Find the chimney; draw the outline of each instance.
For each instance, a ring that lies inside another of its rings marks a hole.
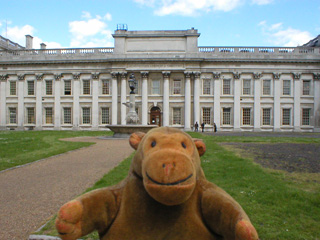
[[[46,44],[45,43],[41,43],[40,45],[42,50],[46,49]]]
[[[26,35],[26,49],[33,49],[33,37],[30,35]]]

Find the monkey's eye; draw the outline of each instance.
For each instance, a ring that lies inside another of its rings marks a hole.
[[[151,143],[151,147],[155,147],[156,145],[156,141],[152,141]]]
[[[181,143],[181,144],[183,148],[186,148],[186,146],[184,142]]]

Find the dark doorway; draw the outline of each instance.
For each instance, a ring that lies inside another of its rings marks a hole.
[[[156,125],[161,126],[161,111],[159,107],[154,106],[154,107],[151,108],[150,113],[150,124],[152,124]]]

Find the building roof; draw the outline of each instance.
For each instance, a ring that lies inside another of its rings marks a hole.
[[[301,46],[306,47],[320,47],[320,35],[317,36],[317,37],[311,40],[307,43]]]

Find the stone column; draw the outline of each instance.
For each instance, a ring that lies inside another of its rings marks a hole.
[[[197,121],[199,125],[200,123],[200,93],[201,89],[200,78],[201,72],[195,72],[194,75],[194,107],[193,105],[194,111],[194,119],[193,126]]]
[[[293,117],[293,121],[294,131],[300,132],[301,118],[301,110],[300,106],[301,96],[301,89],[300,78],[301,74],[299,73],[293,73],[294,85],[294,104]]]
[[[314,125],[314,132],[320,132],[320,93],[320,73],[315,73],[314,76],[314,87],[313,91],[314,99],[314,121],[313,119]]]
[[[163,76],[164,83],[163,86],[163,126],[169,126],[169,84],[170,72],[162,72]]]
[[[121,125],[126,125],[126,113],[127,107],[122,103],[126,103],[127,101],[126,95],[127,96],[126,90],[127,82],[126,75],[127,77],[127,72],[122,72],[121,75]]]
[[[148,72],[141,72],[142,82],[142,117],[141,121],[142,125],[147,125],[148,121]]]
[[[36,74],[36,110],[36,130],[41,130],[42,128],[42,122],[43,116],[42,111],[43,113],[42,104],[42,86],[43,74]]]
[[[220,130],[221,122],[220,123],[221,118],[220,115],[221,109],[220,102],[221,88],[221,84],[220,73],[215,72],[213,73],[214,85],[214,123],[216,123],[217,129]]]
[[[184,124],[184,130],[186,131],[190,131],[191,129],[191,76],[192,72],[185,72],[185,99]]]
[[[24,104],[24,81],[25,75],[23,74],[19,74],[18,77],[19,82],[18,83],[18,117],[18,129],[23,130],[24,122],[24,111],[25,113]]]
[[[80,84],[80,73],[73,73],[73,111],[73,129],[75,130],[79,130],[80,120],[80,103],[79,98],[81,89]]]
[[[98,130],[99,122],[99,108],[98,104],[99,88],[99,73],[92,73],[92,122],[91,120],[92,126],[92,130]]]
[[[54,123],[54,129],[56,130],[60,130],[62,118],[61,120],[61,111],[62,111],[60,102],[61,88],[61,79],[62,75],[60,74],[54,74],[55,82],[55,99],[54,116],[55,114]]]
[[[6,129],[6,87],[8,75],[4,74],[6,75],[0,75],[0,129]]]
[[[261,90],[261,78],[262,74],[260,73],[255,73],[253,74],[254,82],[254,131],[261,131],[261,106],[260,102]]]
[[[112,122],[111,120],[112,125],[117,125],[118,111],[118,92],[117,81],[117,77],[118,73],[114,72],[111,72],[112,80]]]
[[[240,77],[240,73],[235,73],[233,74],[234,78],[234,86],[233,90],[234,94],[234,115],[233,119],[234,123],[234,130],[236,131],[240,131],[241,112],[240,105],[240,96],[241,90]]]
[[[274,131],[280,131],[281,119],[281,115],[280,110],[281,112],[280,105],[281,85],[280,82],[280,73],[275,73],[273,74],[274,80],[274,101]]]

